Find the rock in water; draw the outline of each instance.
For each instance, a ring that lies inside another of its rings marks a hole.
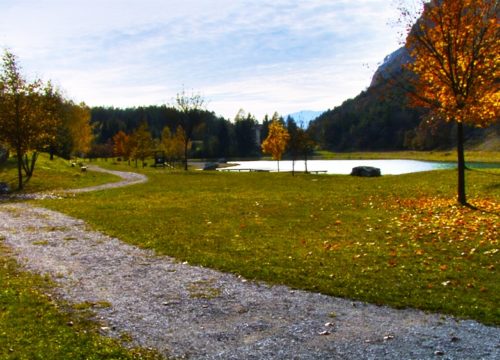
[[[379,168],[372,167],[368,166],[359,166],[353,168],[351,174],[353,176],[368,177],[376,177],[381,176],[381,172]]]
[[[203,170],[216,170],[218,167],[218,163],[210,162],[207,163],[206,162],[203,168]]]

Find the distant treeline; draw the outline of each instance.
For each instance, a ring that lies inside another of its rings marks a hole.
[[[188,114],[198,118],[192,122],[198,124],[194,130],[192,140],[191,156],[203,158],[254,157],[260,155],[260,136],[263,126],[251,115],[239,116],[232,122],[206,110],[201,110]],[[142,123],[146,122],[153,138],[160,140],[164,128],[168,127],[171,133],[175,133],[179,125],[183,124],[183,116],[187,115],[173,107],[161,106],[149,106],[123,109],[115,108],[95,107],[91,109],[91,121],[94,127],[96,138],[96,145],[93,152],[101,152],[101,154],[92,154],[96,156],[110,155],[102,152],[109,152],[112,147],[110,143],[114,135],[121,131],[130,134]]]

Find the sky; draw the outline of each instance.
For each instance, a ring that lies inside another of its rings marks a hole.
[[[394,2],[388,0],[97,0],[0,0],[0,49],[7,49],[16,55],[26,77],[50,80],[71,100],[93,106],[128,107],[167,104],[173,104],[177,93],[200,94],[205,100],[207,109],[232,120],[240,108],[261,120],[265,114],[272,115],[275,111],[282,115],[304,110],[327,110],[358,94],[369,86],[373,73],[386,56],[401,46],[396,26],[397,12]]]

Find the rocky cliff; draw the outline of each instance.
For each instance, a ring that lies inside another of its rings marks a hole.
[[[374,87],[391,78],[395,78],[399,77],[402,73],[402,66],[412,60],[406,48],[404,47],[399,48],[399,49],[387,56],[385,58],[383,62],[378,68],[374,74],[371,82],[370,87]]]

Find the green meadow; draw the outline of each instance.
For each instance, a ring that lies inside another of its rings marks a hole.
[[[320,151],[316,154],[322,159],[407,159],[427,161],[452,162],[457,162],[457,154],[455,150],[449,151],[403,151],[395,152],[391,151],[385,152],[358,152],[336,153],[328,151]],[[466,162],[500,163],[500,151],[475,151],[466,151]]]
[[[25,185],[23,192],[28,193],[74,188],[79,188],[111,182],[120,180],[121,179],[113,175],[94,172],[82,172],[78,164],[82,162],[77,160],[75,168],[71,166],[71,162],[57,157],[50,161],[48,154],[42,153],[38,158],[33,176]],[[10,158],[7,162],[0,167],[0,182],[6,182],[12,190],[16,189],[18,184],[17,171],[17,163],[14,158]]]
[[[150,182],[130,187],[84,194],[61,201],[47,200],[40,204],[86,220],[95,228],[135,245],[191,263],[234,273],[245,277],[317,292],[396,307],[411,307],[475,319],[490,324],[500,324],[498,262],[498,218],[500,211],[500,172],[495,170],[471,171],[467,173],[469,200],[478,210],[456,206],[456,172],[452,170],[365,179],[339,175],[292,175],[288,173],[228,173],[193,171],[186,172],[147,168],[140,171],[148,175]],[[102,165],[118,169],[139,170],[107,162]]]

